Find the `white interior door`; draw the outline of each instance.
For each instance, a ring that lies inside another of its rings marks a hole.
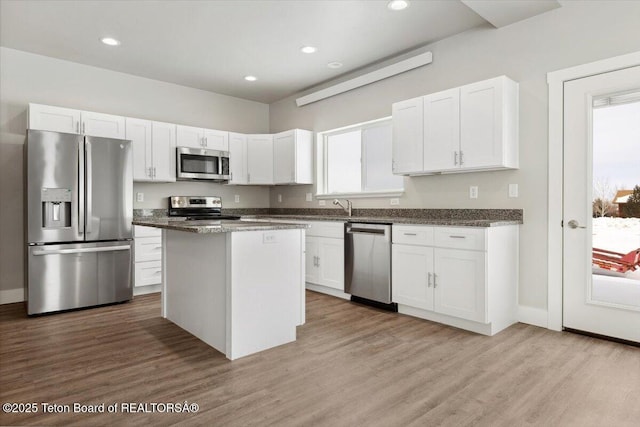
[[[633,246],[638,221],[634,218],[618,218],[614,209],[618,207],[611,195],[598,195],[599,181],[604,177],[594,176],[594,164],[600,169],[603,159],[618,149],[619,154],[609,168],[612,187],[617,187],[619,180],[625,181],[627,186],[640,185],[640,131],[637,136],[621,135],[608,141],[609,146],[598,146],[601,135],[594,131],[594,118],[599,118],[598,108],[611,100],[631,106],[630,97],[640,92],[640,66],[630,68],[565,82],[564,89],[564,159],[563,208],[563,327],[636,342],[640,342],[640,276],[635,280],[637,270],[618,271],[614,268],[602,268],[593,250],[594,241],[600,245],[600,223],[632,224],[625,232],[613,240],[613,244],[622,244],[621,240],[627,240],[627,245]],[[598,198],[611,205],[609,214],[612,218],[592,218],[597,214],[594,202]],[[640,108],[632,111],[627,119],[628,123],[640,123]],[[619,132],[622,121],[611,121],[609,132]],[[623,147],[619,145],[624,138],[636,141]],[[626,169],[633,171],[622,179],[619,174]],[[621,253],[628,251],[628,247],[617,251]],[[640,248],[640,233],[636,242]]]

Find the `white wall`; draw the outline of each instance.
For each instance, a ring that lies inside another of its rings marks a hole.
[[[391,115],[391,103],[504,74],[520,83],[520,170],[505,171],[405,178],[405,195],[400,198],[400,207],[411,208],[524,208],[525,222],[521,229],[520,280],[519,296],[520,304],[534,309],[547,310],[547,142],[548,90],[546,80],[546,72],[640,50],[640,2],[592,1],[562,1],[562,8],[500,29],[480,28],[433,43],[429,48],[433,53],[433,63],[386,80],[322,101],[299,108],[295,107],[295,98],[307,93],[298,94],[270,105],[271,132],[297,127],[321,131]],[[278,187],[271,190],[271,207],[318,207],[318,202],[305,202],[305,193],[316,190],[310,186]],[[389,199],[354,199],[354,207],[389,207]],[[507,197],[508,183],[519,183],[520,197],[514,200]],[[479,185],[479,196],[477,200],[468,199],[469,185]],[[277,194],[283,195],[283,203],[277,203]]]
[[[0,303],[22,299],[23,279],[23,149],[27,116],[26,111],[29,102],[63,106],[73,108],[238,132],[263,133],[268,131],[268,105],[93,67],[0,47]],[[134,203],[135,208],[166,208],[166,195],[185,194],[221,195],[229,207],[269,207],[269,189],[257,187],[228,187],[218,184],[182,182],[169,184],[134,184],[134,191],[145,192],[145,203]],[[241,204],[230,203],[235,194],[240,195]]]

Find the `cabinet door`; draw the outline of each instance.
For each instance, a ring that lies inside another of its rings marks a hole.
[[[137,262],[134,267],[135,273],[135,287],[147,286],[152,285],[161,284],[162,280],[162,265],[161,261],[147,261],[145,262]]]
[[[176,124],[157,122],[152,122],[152,158],[154,170],[153,171],[153,177],[155,181],[170,182],[176,181]]]
[[[421,172],[423,169],[423,99],[420,97],[392,104],[392,123],[393,127],[392,152],[392,163],[393,173],[398,174],[406,174],[416,172]]]
[[[460,111],[461,123],[461,160],[463,168],[483,168],[501,166],[503,162],[503,137],[502,130],[503,114],[502,105],[503,81],[500,77],[468,85],[461,87]]]
[[[486,252],[436,248],[434,252],[435,278],[434,289],[434,308],[436,312],[478,322],[487,323],[486,286]]]
[[[119,139],[125,139],[125,117],[99,113],[82,111],[81,114],[82,129],[81,130],[83,134],[90,136]]]
[[[319,270],[319,284],[329,287],[344,291],[344,239],[324,238],[318,238],[318,257],[317,261]]]
[[[400,245],[394,244],[392,247],[392,301],[401,304],[417,308],[428,310],[434,310],[434,291],[433,284],[434,262],[433,255],[434,249],[430,247],[418,246]]]
[[[247,135],[235,133],[229,133],[229,138],[230,172],[231,176],[229,184],[247,184]]]
[[[308,236],[306,236],[305,243],[305,282],[316,284],[320,283],[319,282],[319,278],[317,262],[318,251],[317,249],[318,245],[317,238]]]
[[[274,135],[273,140],[273,156],[274,170],[273,172],[275,184],[286,184],[295,182],[295,131],[288,131]]]
[[[80,121],[81,111],[59,107],[36,104],[29,104],[28,117],[28,129],[77,134],[80,134]]]
[[[257,184],[273,184],[273,139],[272,135],[248,135],[247,146],[247,182],[252,185]]]
[[[126,118],[125,125],[125,138],[132,141],[133,153],[133,181],[148,181],[153,179],[152,166],[152,127],[150,121],[131,118]]]
[[[457,88],[429,95],[424,97],[424,171],[438,171],[456,169],[460,167],[460,89]]]
[[[204,147],[208,149],[218,150],[223,151],[229,151],[229,132],[207,129],[203,130],[204,143]]]
[[[176,126],[177,135],[176,140],[177,147],[204,148],[204,130],[201,128],[179,125]]]

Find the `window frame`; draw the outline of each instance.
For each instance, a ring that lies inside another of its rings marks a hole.
[[[327,141],[328,137],[350,132],[356,130],[363,132],[367,129],[388,125],[392,125],[392,115],[377,119],[317,133],[316,138],[316,188],[315,197],[319,199],[352,198],[398,197],[404,194],[404,181],[401,189],[393,189],[374,191],[364,191],[365,184],[364,179],[366,175],[366,161],[363,161],[366,155],[366,151],[361,141],[361,155],[360,170],[362,179],[360,192],[328,193],[328,173],[327,154],[328,146]]]

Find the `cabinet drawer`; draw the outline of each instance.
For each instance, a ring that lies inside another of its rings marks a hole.
[[[394,225],[392,229],[392,237],[393,243],[397,243],[413,245],[433,245],[434,239],[434,228],[430,226],[402,225]]]
[[[160,284],[162,280],[162,266],[160,261],[148,261],[146,262],[139,262],[135,263],[135,285],[136,287]]]
[[[443,227],[441,228],[435,228],[435,246],[447,248],[477,250],[486,250],[486,228],[463,228]]]
[[[161,237],[139,237],[135,239],[135,262],[148,261],[161,261],[162,241]]]
[[[160,237],[162,232],[162,230],[158,228],[152,227],[141,226],[135,225],[134,228],[134,237],[156,237],[154,236]]]
[[[310,236],[324,237],[337,238],[344,239],[344,222],[322,221],[307,222],[311,227],[306,230],[306,234]]]

